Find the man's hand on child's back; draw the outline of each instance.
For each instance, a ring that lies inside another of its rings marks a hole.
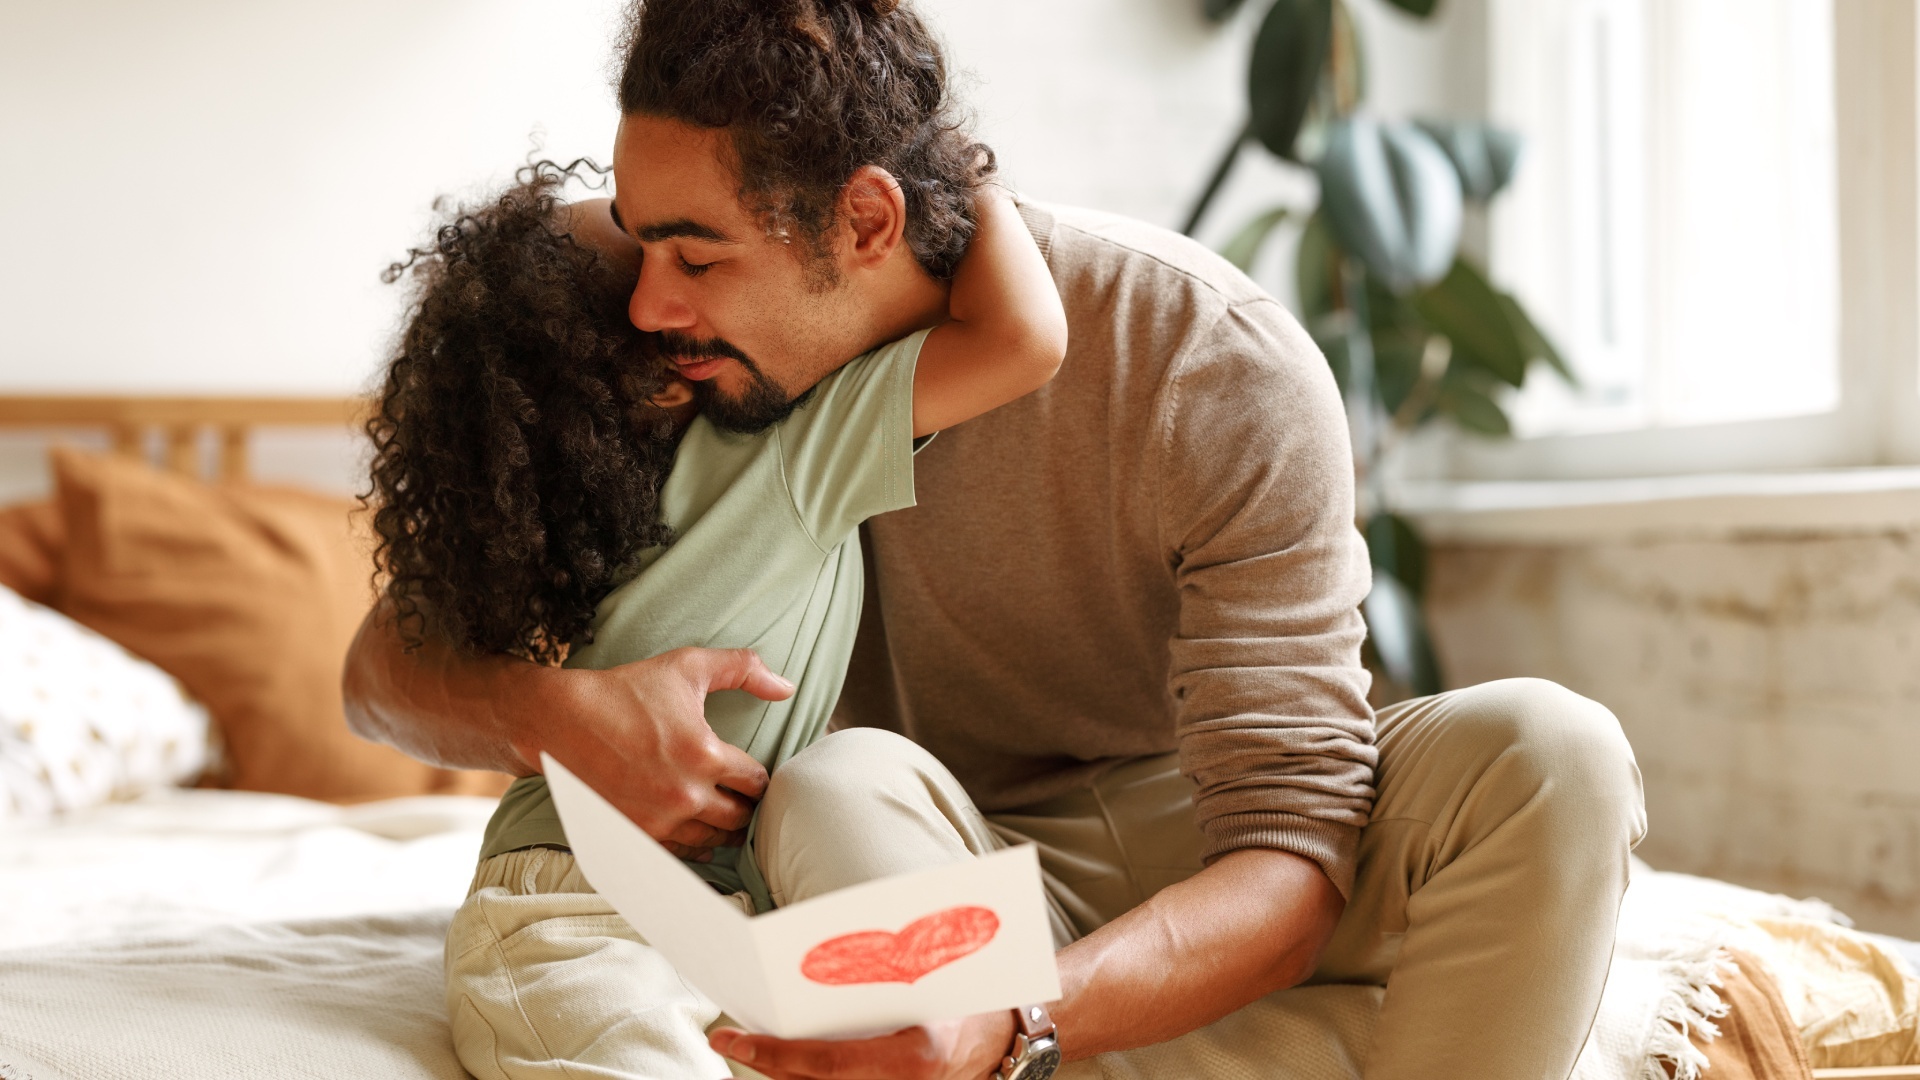
[[[645,660],[596,671],[578,669],[569,673],[569,703],[544,734],[542,750],[551,753],[677,856],[705,861],[716,847],[739,845],[768,778],[767,770],[751,756],[719,739],[705,721],[704,700],[714,690],[743,690],[765,700],[784,700],[795,688],[771,671],[752,650],[682,648]]]

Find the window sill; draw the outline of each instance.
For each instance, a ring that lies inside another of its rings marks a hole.
[[[1568,545],[1682,539],[1722,539],[1763,535],[1835,535],[1920,530],[1920,467],[1880,467],[1762,474],[1710,474],[1621,480],[1404,482],[1391,489],[1391,505],[1417,523],[1430,542]]]

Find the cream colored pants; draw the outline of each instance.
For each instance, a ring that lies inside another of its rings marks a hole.
[[[1355,890],[1310,985],[1272,994],[1209,1026],[1167,1043],[1071,1064],[1060,1075],[1077,1078],[1310,1078],[1554,1080],[1568,1075],[1599,1006],[1630,850],[1645,831],[1640,781],[1630,748],[1608,710],[1548,682],[1513,679],[1395,706],[1379,715],[1378,802],[1362,838]],[[788,903],[848,885],[1030,841],[1039,847],[1057,937],[1064,945],[1200,869],[1201,838],[1191,821],[1191,788],[1169,754],[1113,769],[1091,788],[1012,813],[981,815],[942,765],[909,741],[881,731],[849,730],[822,739],[776,772],[759,811],[758,856],[776,902]],[[680,977],[596,895],[563,852],[535,848],[488,859],[451,927],[447,949],[447,1001],[459,1058],[479,1080],[544,1077],[722,1078],[730,1067],[706,1047],[705,1031],[721,1020],[719,1009]]]

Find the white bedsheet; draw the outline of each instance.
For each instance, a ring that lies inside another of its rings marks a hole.
[[[466,797],[409,798],[345,807],[279,795],[179,789],[154,793],[139,801],[101,806],[46,825],[0,824],[0,950],[130,934],[162,933],[239,923],[337,917],[455,907],[465,895],[493,799]]]
[[[452,1055],[442,1005],[441,951],[447,920],[467,889],[493,800],[467,797],[412,798],[344,807],[284,796],[174,789],[43,824],[0,828],[0,1078],[7,1080],[233,1080],[270,1076],[282,1080],[457,1080],[465,1075]]]
[[[188,929],[0,953],[0,1079],[25,1080],[463,1080],[467,1075],[453,1054],[443,1003],[441,952],[449,910],[421,914]]]
[[[17,827],[0,834],[0,1080],[250,1080],[458,1080],[465,1075],[452,1056],[442,1002],[441,947],[447,920],[467,887],[490,799],[409,799],[344,808],[286,797],[177,790],[44,826]],[[1686,931],[1685,909],[1717,902],[1675,875],[1638,873],[1627,903],[1611,982],[1576,1076],[1581,1080],[1624,1080],[1694,1074],[1698,1063],[1674,1044],[1673,1022],[1702,1023],[1717,1007],[1710,985],[1718,941]],[[1359,1007],[1330,1018],[1336,1043],[1364,1048],[1372,1009]],[[1263,1080],[1348,1080],[1357,1073],[1348,1052],[1343,1065],[1276,1069]]]

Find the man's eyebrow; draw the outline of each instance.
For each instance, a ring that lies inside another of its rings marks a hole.
[[[738,241],[713,227],[683,218],[637,228],[634,234],[641,242],[655,242],[678,238],[687,238],[722,244],[732,244]]]
[[[624,233],[627,231],[617,206],[617,203],[610,200],[608,204],[609,212],[612,220],[618,229]]]

